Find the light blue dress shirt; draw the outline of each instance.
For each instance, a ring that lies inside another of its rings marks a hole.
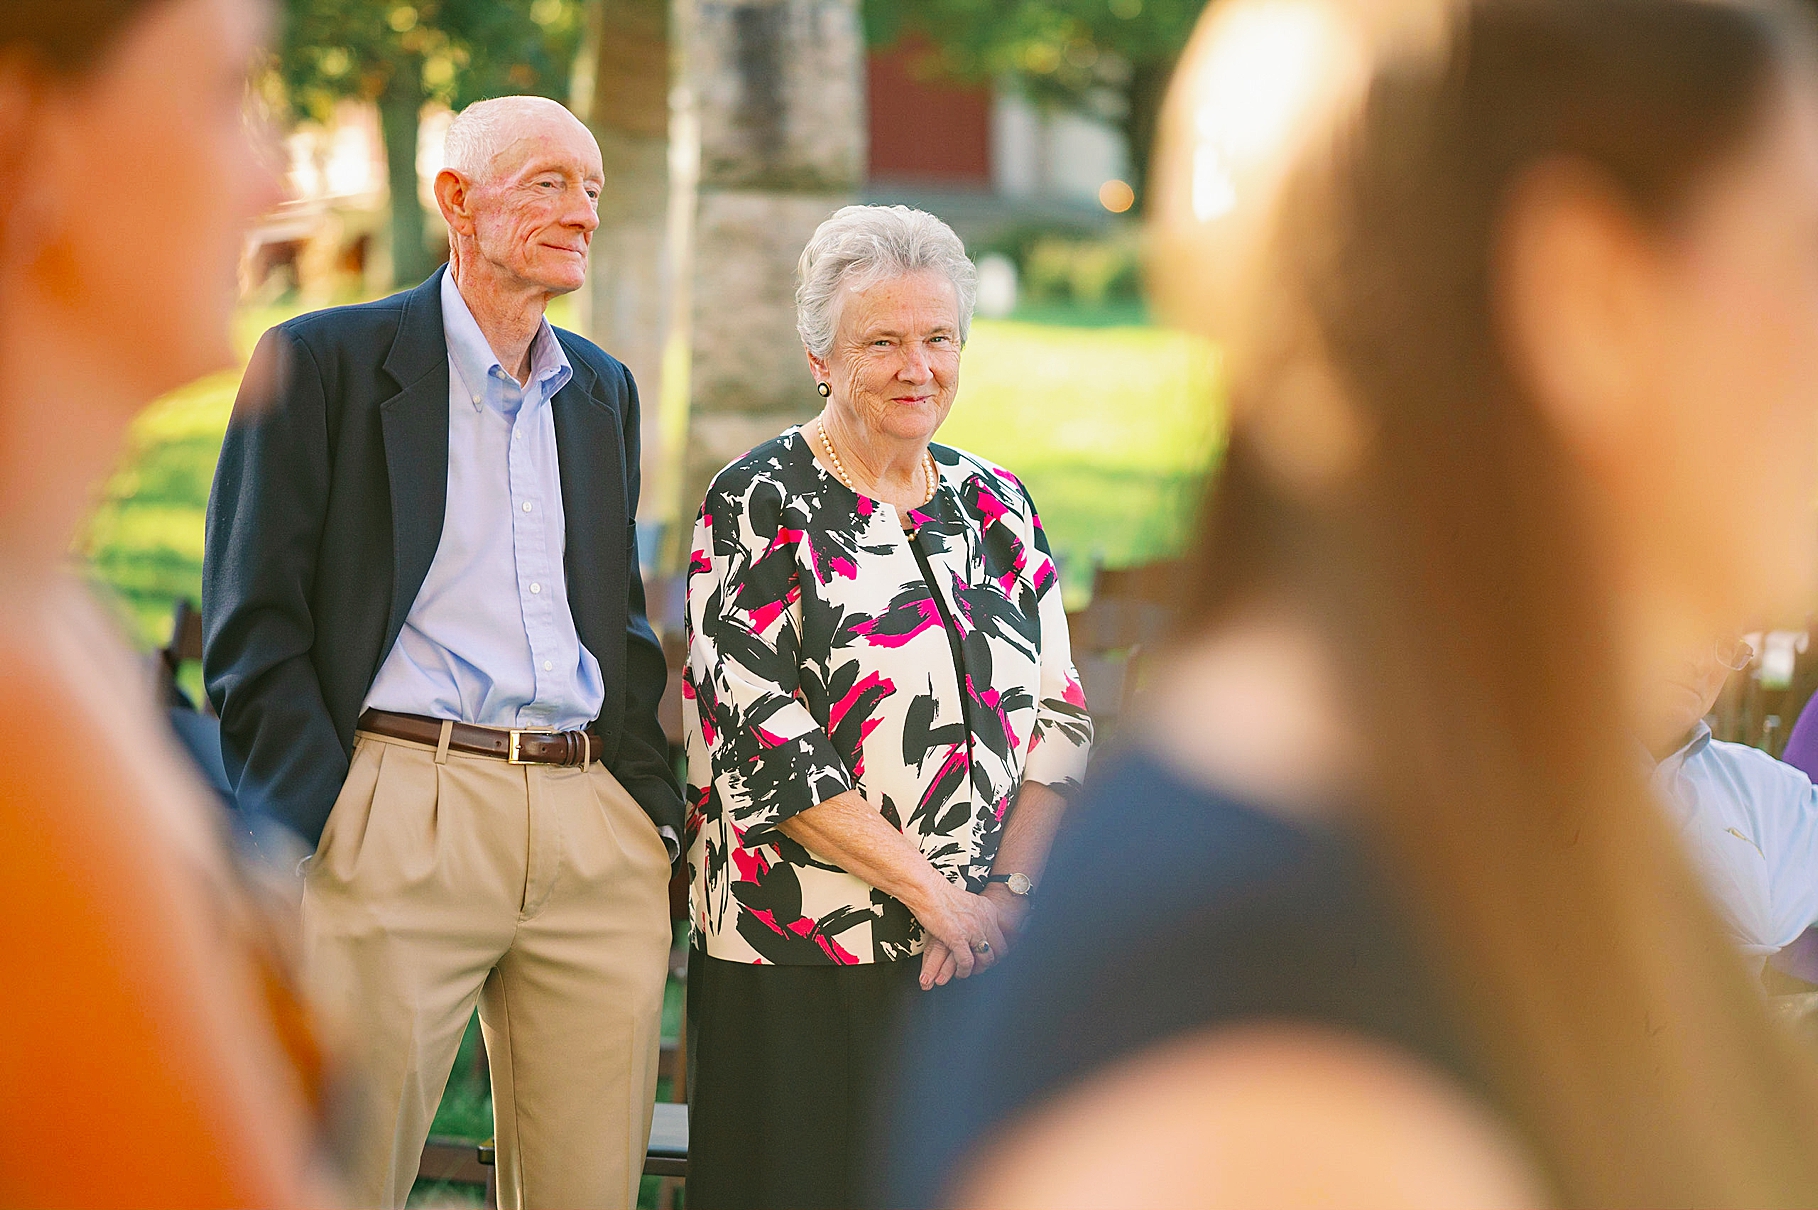
[[[530,348],[530,382],[522,387],[499,363],[449,272],[442,278],[441,297],[450,369],[450,428],[446,512],[436,555],[393,647],[366,697],[365,707],[499,727],[585,728],[597,718],[604,696],[600,665],[580,641],[570,609],[564,567],[565,525],[551,401],[573,372],[548,321],[542,323]]]
[[[1770,955],[1791,943],[1818,920],[1818,790],[1803,772],[1749,746],[1715,740],[1701,721],[1687,744],[1658,765],[1651,781],[1680,829],[1692,858],[1737,942],[1752,956]]]

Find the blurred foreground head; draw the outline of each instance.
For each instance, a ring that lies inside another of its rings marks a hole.
[[[229,326],[246,223],[278,200],[275,176],[259,157],[255,131],[245,118],[246,83],[271,15],[265,0],[60,0],[53,4],[0,4],[0,377],[0,451],[41,460],[86,491],[90,474],[83,459],[110,461],[124,419],[151,397],[230,362]],[[9,508],[27,507],[38,491],[19,491],[19,472],[0,478],[0,498]],[[19,414],[50,408],[50,422]],[[61,517],[53,541],[68,542]]]
[[[60,0],[55,5],[8,4],[0,17],[0,235],[8,322],[22,294],[62,318],[104,333],[92,349],[141,400],[232,361],[227,327],[237,292],[237,266],[247,223],[278,200],[270,165],[260,159],[255,130],[246,118],[247,81],[271,17],[265,0]]]
[[[1753,619],[1804,611],[1818,566],[1811,530],[1818,443],[1818,73],[1807,19],[1788,6],[1710,0],[1235,0],[1209,10],[1184,60],[1165,121],[1155,204],[1158,295],[1173,318],[1222,340],[1230,357],[1233,430],[1200,561],[1199,625],[1209,628],[1262,602],[1295,602],[1331,647],[1364,755],[1373,838],[1451,976],[1459,1007],[1567,1203],[1810,1201],[1818,1197],[1817,1098],[1808,1068],[1769,1029],[1638,776],[1625,740],[1639,701],[1694,643]]]
[[[47,745],[16,745],[0,765],[0,915],[9,920],[8,959],[18,971],[0,1009],[12,1030],[0,1048],[0,1132],[31,1160],[0,1165],[0,1205],[293,1205],[324,1196],[305,1091],[316,1067],[313,1043],[270,929],[245,899],[200,786],[172,749],[144,672],[63,565],[96,481],[113,465],[127,421],[150,397],[224,363],[242,222],[276,199],[241,116],[247,75],[268,15],[263,0],[7,0],[0,4],[0,544],[0,734],[79,731],[90,738],[78,755]]]

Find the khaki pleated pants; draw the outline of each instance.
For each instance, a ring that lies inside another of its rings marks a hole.
[[[522,766],[359,733],[346,781],[306,874],[303,917],[308,975],[328,1019],[346,1030],[356,1065],[357,1106],[348,1194],[353,1206],[403,1207],[476,998],[491,1069],[500,1207],[620,1207],[634,1205],[652,1116],[670,928],[667,906],[668,854],[652,822],[607,770]]]

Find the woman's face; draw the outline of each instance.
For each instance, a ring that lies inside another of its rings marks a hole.
[[[261,49],[270,16],[266,0],[174,0],[150,8],[92,71],[71,81],[54,81],[44,88],[26,133],[17,191],[7,221],[7,259],[16,270],[15,284],[47,318],[93,334],[97,368],[137,402],[232,362],[229,332],[244,232],[250,220],[282,200],[274,160],[246,109],[248,73]]]
[[[1818,569],[1818,321],[1818,81],[1800,75],[1741,158],[1709,180],[1664,260],[1658,354],[1639,370],[1660,405],[1653,464],[1666,527],[1661,542],[1682,534],[1688,586],[1704,586],[1705,613],[1725,626],[1762,616],[1799,621],[1811,607]]]
[[[1538,400],[1590,476],[1616,573],[1627,597],[1653,611],[1635,641],[1676,653],[1701,636],[1803,617],[1818,600],[1818,198],[1818,79],[1799,71],[1780,87],[1744,144],[1708,170],[1669,220],[1657,225],[1641,220],[1576,171],[1540,171],[1513,205],[1504,252],[1517,354],[1531,373]]]
[[[925,270],[883,280],[859,291],[844,287],[835,295],[836,336],[825,360],[809,355],[812,372],[831,387],[830,405],[860,433],[895,440],[926,442],[932,438],[950,411],[959,383],[960,349],[958,302],[952,283],[938,271]]]

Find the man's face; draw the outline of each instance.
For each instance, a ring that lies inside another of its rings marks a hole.
[[[505,276],[559,294],[574,291],[583,284],[591,235],[598,226],[597,207],[603,181],[601,155],[589,130],[569,114],[554,113],[523,115],[515,137],[495,159],[485,181],[474,184],[469,196],[479,254]]]
[[[1733,669],[1718,657],[1716,646],[1706,646],[1670,677],[1662,682],[1648,706],[1644,739],[1657,757],[1664,757],[1679,747],[1698,722],[1711,711]]]

